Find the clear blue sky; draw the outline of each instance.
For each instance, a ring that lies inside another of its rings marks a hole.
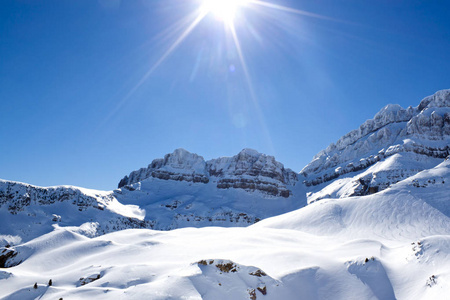
[[[236,155],[243,147],[273,155],[287,167],[299,172],[316,153],[359,125],[388,103],[397,103],[403,106],[418,105],[420,99],[440,89],[450,88],[450,2],[446,0],[393,0],[363,1],[359,0],[269,1],[275,4],[324,16],[318,18],[255,5],[240,8],[234,20],[234,27],[247,68],[248,80],[229,26],[211,14],[205,16],[182,42],[168,55],[164,55],[196,17],[195,12],[200,5],[197,0],[44,0],[2,0],[0,7],[0,178],[45,186],[67,184],[100,189],[113,189],[123,176],[180,147],[208,158]]]

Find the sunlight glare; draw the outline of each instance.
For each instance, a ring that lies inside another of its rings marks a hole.
[[[203,9],[206,13],[211,13],[219,19],[228,24],[233,23],[235,15],[239,7],[244,6],[249,0],[204,0],[202,5]]]

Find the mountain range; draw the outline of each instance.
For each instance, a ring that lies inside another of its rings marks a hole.
[[[209,160],[180,148],[118,180],[118,188],[112,191],[91,190],[71,186],[39,187],[0,179],[0,284],[1,299],[78,299],[84,297],[99,299],[123,298],[130,299],[446,299],[450,286],[450,90],[443,90],[425,98],[415,107],[402,108],[398,105],[387,105],[369,120],[320,152],[297,174],[272,157],[247,148],[233,156]]]

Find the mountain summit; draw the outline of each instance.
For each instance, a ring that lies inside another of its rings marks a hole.
[[[231,157],[223,157],[206,161],[202,157],[182,149],[176,149],[173,153],[165,155],[164,159],[156,159],[146,168],[142,168],[138,171],[134,171],[120,181],[118,185],[119,188],[152,178],[167,180],[183,181],[208,184],[212,178],[217,183],[216,187],[220,189],[236,188],[251,191],[256,190],[268,195],[279,196],[287,198],[292,195],[292,191],[287,188],[287,185],[295,185],[297,178],[297,174],[289,169],[285,169],[283,165],[272,156],[262,154],[252,149],[243,149],[238,155]]]
[[[324,150],[318,153],[308,165],[300,172],[306,186],[310,187],[309,202],[325,198],[346,197],[356,195],[363,195],[376,192],[387,188],[397,182],[424,170],[435,166],[450,154],[450,90],[443,90],[423,99],[417,107],[409,107],[405,109],[398,105],[388,105],[379,111],[373,119],[367,120],[359,128],[348,133]]]

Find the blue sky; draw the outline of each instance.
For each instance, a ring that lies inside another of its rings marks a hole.
[[[416,106],[422,98],[441,89],[449,88],[450,52],[450,3],[446,1],[387,0],[371,1],[352,0],[274,1],[269,2],[323,16],[313,17],[250,4],[239,9],[234,19],[234,27],[246,68],[243,64],[229,27],[212,14],[205,16],[182,42],[168,55],[164,55],[195,18],[200,1],[194,0],[98,0],[45,0],[4,0],[0,5],[0,178],[45,186],[66,184],[99,189],[113,189],[123,176],[180,147],[199,154],[207,159],[234,155],[246,147],[273,155],[287,167],[299,172],[318,151],[370,118],[388,103]]]

